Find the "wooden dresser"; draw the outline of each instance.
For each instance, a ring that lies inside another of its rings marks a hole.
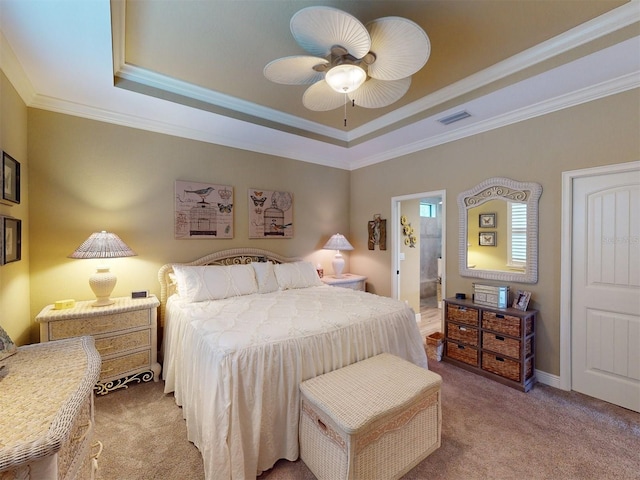
[[[535,310],[523,311],[512,308],[496,308],[479,305],[468,300],[444,299],[445,307],[445,344],[443,360],[525,392],[531,389],[535,382],[535,322],[537,314]]]
[[[99,376],[101,360],[95,347],[93,338],[89,336],[20,347],[17,352],[0,363],[0,480],[26,479],[37,480],[69,479],[85,480],[93,479],[95,468],[101,445],[93,440],[94,430],[93,387]]]
[[[153,380],[158,381],[161,367],[157,361],[157,315],[158,299],[153,295],[146,298],[134,299],[127,297],[114,298],[115,304],[103,307],[92,307],[93,301],[79,301],[74,308],[55,310],[52,305],[46,306],[36,317],[36,321],[40,323],[40,334],[42,342],[86,335],[92,335],[95,339],[96,347],[102,357],[102,366],[99,381],[96,385],[96,394],[104,394],[119,388],[126,387],[128,383]]]

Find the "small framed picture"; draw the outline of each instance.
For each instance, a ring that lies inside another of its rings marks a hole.
[[[21,260],[21,220],[10,217],[3,217],[2,219],[3,241],[2,264],[5,264]]]
[[[5,152],[3,152],[2,179],[2,200],[13,203],[18,204],[20,203],[20,163]]]
[[[482,228],[496,228],[496,213],[487,213],[485,214],[480,214],[479,217],[479,227]]]
[[[479,235],[479,245],[482,246],[496,246],[496,232],[480,232]]]
[[[513,302],[512,307],[522,311],[526,311],[531,297],[531,292],[520,290],[518,290]]]

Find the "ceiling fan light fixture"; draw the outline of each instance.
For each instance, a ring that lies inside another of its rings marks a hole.
[[[360,67],[356,65],[346,64],[342,64],[332,68],[325,74],[325,80],[330,87],[335,91],[339,93],[349,93],[356,90],[365,82],[367,75],[365,71]]]

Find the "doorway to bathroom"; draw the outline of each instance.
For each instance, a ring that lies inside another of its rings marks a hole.
[[[438,331],[442,331],[442,294],[445,290],[445,223],[446,213],[445,191],[434,191],[396,197],[392,197],[392,230],[391,228],[393,259],[392,277],[393,296],[409,304],[416,313],[416,319],[422,334],[426,335]]]

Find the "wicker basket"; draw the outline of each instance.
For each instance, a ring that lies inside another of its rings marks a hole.
[[[478,349],[468,346],[461,345],[447,340],[446,345],[446,353],[447,357],[475,366],[479,366],[479,360]]]
[[[521,378],[520,375],[520,363],[505,357],[500,356],[487,352],[482,352],[482,368],[486,370],[506,378],[519,382]]]
[[[493,312],[484,311],[482,317],[482,328],[516,337],[521,337],[521,318],[504,314],[500,314]]]
[[[429,359],[432,359],[437,361],[441,361],[444,345],[444,334],[441,332],[434,332],[426,337],[427,355]]]
[[[450,320],[471,325],[477,326],[479,323],[479,311],[478,309],[446,303],[446,318]]]
[[[518,359],[520,357],[521,341],[496,334],[485,332],[482,338],[482,349],[489,350],[498,354]]]
[[[398,479],[440,446],[441,430],[440,376],[390,354],[382,354],[301,383],[300,457],[318,479]]]
[[[453,323],[447,323],[447,337],[458,342],[473,346],[478,346],[478,336],[478,329],[476,328],[469,327],[465,325],[460,325]]]

